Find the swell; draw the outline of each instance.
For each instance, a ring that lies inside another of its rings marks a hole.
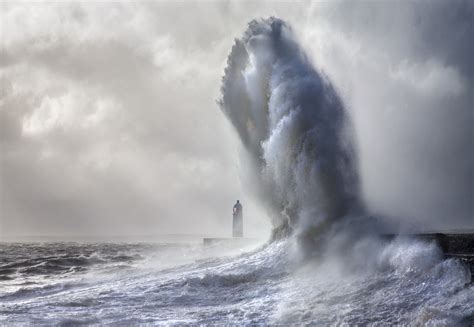
[[[6,244],[0,247],[0,255],[2,259],[0,262],[0,280],[6,281],[24,277],[62,275],[87,271],[92,268],[124,265],[128,265],[144,258],[139,253],[127,252],[135,249],[130,246],[109,244],[100,246],[92,244],[88,245],[61,243],[42,244],[32,243],[28,244]]]

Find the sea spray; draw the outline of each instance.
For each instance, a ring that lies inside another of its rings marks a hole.
[[[474,312],[469,270],[456,259],[444,260],[441,249],[433,242],[417,241],[410,237],[400,237],[390,240],[380,236],[385,230],[368,215],[361,202],[355,150],[352,139],[349,117],[342,101],[326,76],[314,67],[299,45],[289,26],[280,19],[271,19],[251,21],[242,38],[236,40],[229,57],[222,86],[221,108],[235,128],[247,153],[251,169],[245,177],[269,210],[275,226],[274,237],[282,237],[289,234],[296,235],[297,243],[285,241],[269,243],[267,250],[278,244],[284,244],[286,250],[281,261],[270,269],[277,271],[279,265],[289,267],[290,278],[280,285],[283,299],[274,317],[275,323],[330,324],[406,324],[412,321],[442,323],[448,325],[466,321]]]
[[[296,231],[301,239],[312,239],[334,222],[361,209],[359,194],[359,184],[349,119],[342,101],[326,76],[316,69],[298,43],[289,25],[278,18],[251,21],[243,36],[236,40],[228,59],[222,84],[220,105],[222,110],[234,126],[249,156],[251,170],[249,179],[254,189],[269,211],[275,227],[274,236],[282,236]]]

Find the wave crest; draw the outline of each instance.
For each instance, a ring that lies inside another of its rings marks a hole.
[[[251,21],[242,38],[236,40],[228,59],[222,84],[220,105],[222,110],[234,126],[249,156],[251,170],[247,176],[253,189],[268,209],[275,227],[274,236],[283,236],[297,230],[300,236],[313,235],[325,228],[332,222],[360,209],[359,188],[354,147],[351,140],[350,124],[343,103],[328,78],[314,67],[298,43],[290,27],[285,21],[273,18]]]

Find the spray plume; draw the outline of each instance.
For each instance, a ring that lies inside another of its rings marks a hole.
[[[297,232],[299,236],[314,235],[336,222],[360,209],[358,176],[347,114],[340,98],[326,76],[315,69],[295,38],[289,25],[278,18],[251,21],[242,38],[236,40],[229,56],[222,83],[220,107],[235,128],[247,153],[252,171],[249,177],[260,198],[267,208],[275,226],[274,237],[279,237]]]

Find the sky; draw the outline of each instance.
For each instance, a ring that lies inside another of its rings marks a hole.
[[[163,2],[1,2],[0,105],[0,234],[2,238],[41,235],[70,237],[80,235],[222,234],[230,233],[232,207],[237,198],[244,204],[245,232],[250,236],[267,235],[271,228],[267,214],[240,183],[245,169],[240,159],[243,149],[234,130],[217,105],[227,57],[236,37],[240,37],[250,20],[263,17],[276,16],[288,22],[315,66],[326,74],[340,94],[353,120],[364,199],[369,212],[389,220],[421,225],[431,229],[474,229],[474,168],[473,47],[474,2],[456,1],[409,1],[257,2],[247,1]]]

